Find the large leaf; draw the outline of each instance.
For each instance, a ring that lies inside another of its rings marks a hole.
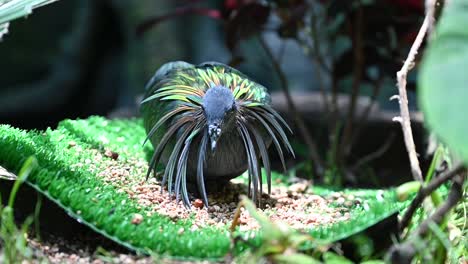
[[[435,32],[433,40],[426,51],[423,61],[418,82],[419,96],[419,103],[424,113],[426,121],[429,126],[438,136],[443,141],[452,149],[459,154],[464,161],[468,161],[468,120],[467,116],[468,82],[468,1],[459,1],[448,1],[444,10]]]

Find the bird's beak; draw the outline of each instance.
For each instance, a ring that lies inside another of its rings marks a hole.
[[[216,148],[217,142],[219,138],[221,133],[221,127],[220,129],[219,125],[209,125],[208,129],[208,133],[210,138],[211,151],[214,152],[215,148]]]
[[[216,139],[212,137],[211,138],[211,150],[213,153],[216,147],[217,139]]]

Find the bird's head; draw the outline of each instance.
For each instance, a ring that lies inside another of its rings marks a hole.
[[[206,121],[210,142],[211,150],[214,151],[216,147],[217,142],[224,131],[231,128],[231,124],[235,121],[235,115],[237,108],[235,99],[233,94],[231,90],[223,86],[215,86],[207,90],[207,91],[203,97],[202,105]]]

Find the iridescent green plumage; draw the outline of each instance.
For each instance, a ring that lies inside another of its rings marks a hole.
[[[167,165],[162,180],[163,185],[167,184],[170,192],[174,191],[178,200],[181,194],[185,204],[189,206],[187,182],[196,182],[200,195],[208,206],[205,184],[223,184],[248,169],[252,196],[255,201],[262,191],[262,176],[260,172],[260,159],[267,172],[268,191],[270,191],[271,177],[270,162],[268,158],[267,147],[273,142],[284,166],[283,152],[280,142],[293,154],[291,147],[281,125],[287,126],[283,119],[270,107],[270,97],[266,88],[250,80],[237,70],[219,63],[206,63],[196,66],[183,62],[174,62],[163,65],[147,85],[147,92],[141,108],[148,136],[155,148],[148,173],[155,169],[160,160]],[[206,147],[211,139],[211,150]]]
[[[188,67],[184,64],[185,67],[179,67],[173,68],[158,78],[150,81],[150,86],[154,84],[149,96],[144,99],[142,103],[158,98],[163,101],[168,100],[178,100],[186,102],[190,102],[194,99],[201,99],[208,88],[215,86],[223,86],[231,89],[236,100],[248,101],[252,103],[265,104],[270,104],[270,96],[267,91],[266,88],[250,80],[244,75],[238,71],[228,66],[218,63],[212,64],[206,63],[199,66]]]

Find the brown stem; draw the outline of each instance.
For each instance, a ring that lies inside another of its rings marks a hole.
[[[317,66],[317,77],[320,87],[321,96],[324,103],[324,108],[326,115],[324,119],[328,120],[328,125],[329,137],[330,145],[337,145],[333,143],[336,140],[335,135],[338,125],[337,123],[339,114],[337,99],[338,92],[336,80],[334,78],[334,74],[333,63],[329,66],[321,54],[321,42],[319,38],[318,30],[319,26],[315,15],[311,15],[311,36],[313,41],[312,45],[307,45],[308,49],[313,51],[313,58],[314,62]],[[326,91],[321,72],[323,70],[330,76],[332,80],[331,91],[331,97],[330,99]],[[327,17],[326,10],[322,17]],[[316,14],[316,10],[313,10],[312,13]]]
[[[339,139],[335,136],[338,126],[341,124],[338,124],[338,119],[340,115],[340,112],[338,108],[338,99],[337,101],[338,93],[338,85],[336,77],[334,76],[334,72],[332,72],[331,75],[332,76],[331,97],[330,111],[331,113],[329,129],[329,137],[330,145],[335,145],[334,141],[336,141]]]
[[[319,178],[322,174],[323,170],[323,162],[320,157],[318,153],[317,146],[313,139],[312,140],[311,134],[306,125],[303,119],[298,112],[292,98],[291,93],[290,95],[287,79],[285,75],[280,66],[274,57],[272,52],[270,48],[261,36],[259,36],[259,41],[262,47],[271,61],[276,73],[279,78],[281,83],[281,87],[285,96],[291,112],[294,118],[295,122],[304,141],[308,148],[310,157],[314,164],[314,172]]]
[[[362,77],[362,73],[364,64],[363,43],[362,37],[363,33],[363,8],[358,8],[353,27],[354,35],[353,39],[354,61],[354,69],[353,76],[354,76],[352,85],[351,100],[349,105],[348,114],[342,136],[340,142],[340,147],[338,155],[339,158],[338,161],[343,161],[345,152],[345,148],[350,144],[350,140],[352,135],[356,109],[356,104],[360,89],[360,85]]]
[[[320,44],[318,33],[318,29],[317,20],[315,16],[315,15],[311,17],[311,29],[313,45],[312,50],[313,48],[314,54],[314,58],[320,67],[328,73],[330,73],[331,69],[327,64],[324,59],[321,55]]]
[[[315,76],[317,77],[317,81],[319,85],[320,93],[322,98],[325,117],[324,119],[330,119],[330,104],[322,74],[324,70],[326,74],[330,75],[332,71],[331,67],[327,64],[325,59],[321,52],[321,42],[319,38],[318,27],[316,16],[317,14],[315,10],[312,10],[312,14],[311,18],[310,27],[311,32],[310,36],[311,42],[308,38],[304,39],[300,38],[301,37],[295,38],[297,42],[304,47],[306,47],[304,53],[311,57],[312,62],[315,64],[313,68],[315,71]]]
[[[243,201],[240,201],[237,207],[234,215],[233,220],[230,227],[230,231],[232,234],[235,230],[240,221],[240,217],[242,212],[241,208],[242,208],[244,204]]]
[[[327,121],[328,129],[330,129],[335,126],[336,122],[336,108],[337,110],[336,96],[334,96],[331,101],[327,93],[325,85],[323,75],[324,71],[328,76],[333,77],[333,69],[329,66],[327,64],[321,53],[320,43],[321,43],[319,38],[317,20],[315,14],[311,16],[311,22],[310,24],[312,44],[308,41],[304,41],[299,38],[296,40],[302,45],[307,47],[307,55],[311,56],[311,60],[315,65],[315,74],[319,87],[323,103],[323,111],[325,114],[323,119]],[[336,90],[331,91],[336,95]],[[317,11],[312,11],[313,14]]]

